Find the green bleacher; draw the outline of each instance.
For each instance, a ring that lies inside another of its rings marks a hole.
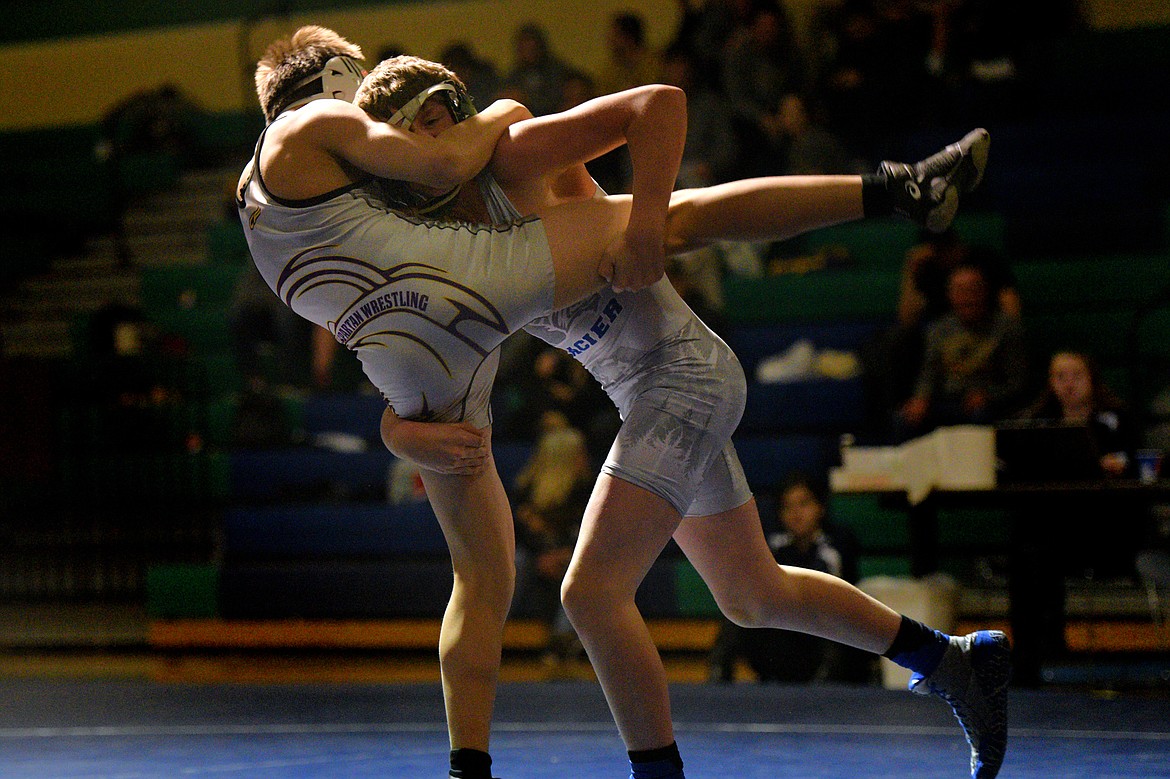
[[[898,508],[887,507],[879,496],[870,494],[832,494],[829,503],[829,514],[833,522],[851,531],[856,537],[862,551],[859,565],[861,578],[878,575],[902,576],[910,574],[909,551],[909,526],[906,512]]]
[[[1118,310],[1131,312],[1148,300],[1152,294],[1170,285],[1170,254],[1075,257],[1016,262],[1013,266],[1026,312],[1030,314]]]
[[[222,311],[230,304],[233,291],[240,269],[230,265],[206,264],[208,265],[150,267],[142,269],[141,303],[145,311],[163,311],[175,308],[195,307],[208,311]]]
[[[786,274],[757,279],[737,277],[727,278],[724,284],[724,294],[727,304],[725,313],[729,320],[738,323],[770,324],[872,319],[892,317],[899,287],[900,269],[849,268],[812,271],[804,274]]]
[[[208,253],[208,261],[215,264],[238,265],[243,265],[250,262],[250,256],[242,226],[237,219],[225,219],[211,225],[207,230]]]

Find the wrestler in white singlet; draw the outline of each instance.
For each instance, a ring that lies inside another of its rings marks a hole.
[[[422,421],[468,421],[482,428],[491,424],[490,395],[498,361],[498,348],[506,336],[552,308],[554,272],[543,224],[535,218],[511,221],[495,226],[440,223],[391,211],[378,197],[374,186],[355,185],[305,201],[288,201],[275,197],[265,188],[257,162],[264,138],[262,134],[253,161],[245,168],[237,193],[237,203],[253,261],[272,290],[299,315],[327,329],[361,360],[364,372],[400,417]]]

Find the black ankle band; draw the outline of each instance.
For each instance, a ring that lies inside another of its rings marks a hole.
[[[865,217],[887,216],[893,214],[893,203],[888,191],[886,177],[880,173],[875,174],[862,174],[862,189],[863,211]]]
[[[891,646],[882,656],[892,658],[900,654],[914,651],[934,640],[936,635],[935,631],[921,623],[902,614],[900,627]]]
[[[665,747],[648,750],[632,751],[627,752],[631,763],[643,763],[663,761],[669,761],[679,769],[683,768],[683,762],[676,742],[672,742],[671,744]]]
[[[492,761],[491,757],[487,752],[466,748],[462,748],[450,751],[450,776],[457,779],[491,779],[490,769]]]

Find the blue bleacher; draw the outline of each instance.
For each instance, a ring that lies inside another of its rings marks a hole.
[[[783,352],[800,340],[808,340],[818,349],[830,349],[857,353],[882,328],[882,322],[875,320],[837,322],[789,323],[777,325],[739,324],[728,328],[726,339],[739,358],[749,379],[747,402],[740,428],[741,434],[753,434],[794,432],[835,434],[857,428],[864,420],[864,387],[861,378],[844,380],[817,378],[774,384],[763,384],[753,380],[758,365],[763,360]]]
[[[445,557],[416,557],[387,560],[309,560],[242,563],[225,566],[220,575],[219,605],[221,616],[231,619],[282,619],[441,618],[449,598],[453,579],[449,560]],[[654,563],[637,593],[636,604],[647,618],[680,617],[678,585],[680,561],[677,557],[664,557]],[[518,602],[516,617],[533,616]]]
[[[446,547],[440,528],[428,502],[395,505],[380,503],[344,504],[316,504],[284,506],[236,507],[224,513],[224,554],[231,559],[376,557],[402,555],[446,555]]]
[[[858,429],[865,421],[865,385],[860,378],[846,380],[818,379],[773,384],[749,383],[746,405],[739,429],[742,434],[758,435],[770,432],[781,434],[794,431],[838,434]]]
[[[725,339],[735,352],[750,379],[761,360],[783,352],[799,340],[809,340],[819,348],[853,351],[859,348],[876,334],[884,324],[884,320],[871,320],[773,324],[737,323],[726,329]]]
[[[305,496],[324,485],[333,490],[359,495],[380,491],[384,495],[388,471],[394,457],[383,448],[353,454],[308,447],[276,450],[238,450],[231,453],[231,472],[232,494],[237,500],[245,502],[287,500]]]
[[[755,491],[773,491],[791,471],[801,471],[814,475],[827,473],[827,469],[837,461],[839,440],[831,435],[788,434],[772,436],[751,436],[737,435],[734,440],[747,480]]]
[[[346,394],[316,394],[307,399],[303,408],[303,425],[310,436],[326,432],[338,432],[350,434],[375,442],[381,447],[379,425],[387,402],[378,395]]]

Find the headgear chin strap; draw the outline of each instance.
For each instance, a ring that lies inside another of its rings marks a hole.
[[[425,102],[432,96],[437,94],[444,98],[455,122],[457,123],[477,113],[470,96],[449,79],[433,85],[423,90],[408,101],[387,120],[389,124],[400,127],[409,127]]]
[[[366,72],[355,59],[342,55],[332,57],[326,62],[321,70],[306,77],[296,84],[285,98],[281,101],[279,109],[273,112],[276,116],[287,110],[300,107],[316,99],[331,98],[352,102],[361,84]]]

